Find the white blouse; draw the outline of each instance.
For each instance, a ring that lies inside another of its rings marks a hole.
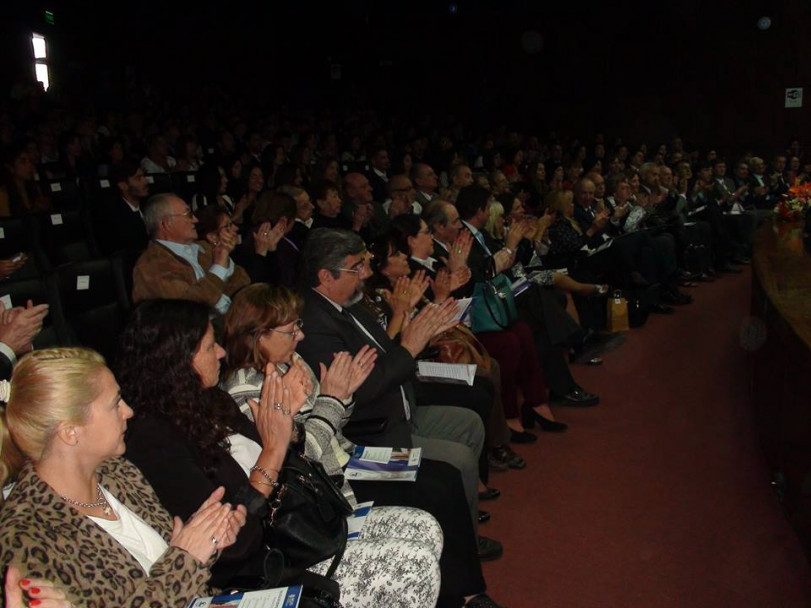
[[[231,456],[243,470],[248,478],[250,475],[250,468],[256,464],[262,451],[262,447],[254,441],[238,433],[229,436],[228,439],[230,445],[229,452]]]
[[[134,557],[148,575],[155,562],[164,554],[168,547],[165,539],[142,519],[119,501],[110,493],[102,487],[105,498],[117,517],[115,521],[89,516],[91,520],[108,533]]]

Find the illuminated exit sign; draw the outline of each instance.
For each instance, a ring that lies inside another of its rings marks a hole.
[[[54,13],[51,11],[47,11],[47,9],[44,13],[45,19],[46,24],[54,25],[55,21],[54,20]]]

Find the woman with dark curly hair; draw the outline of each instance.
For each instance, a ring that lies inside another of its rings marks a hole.
[[[220,485],[225,487],[225,501],[247,507],[247,522],[236,543],[222,554],[219,563],[212,570],[212,582],[218,586],[261,580],[267,548],[262,526],[269,513],[269,500],[295,430],[293,420],[310,392],[302,369],[296,366],[283,375],[271,365],[267,365],[258,401],[248,401],[253,421],[243,414],[229,394],[218,388],[220,364],[225,352],[215,340],[207,306],[183,300],[154,300],[139,305],[122,336],[118,364],[122,391],[136,412],[129,427],[127,457],[139,466],[168,510],[183,518],[200,494]],[[391,590],[403,591],[399,586],[387,585],[398,571],[406,587],[421,589],[430,604],[438,592],[438,567],[435,556],[423,544],[402,542],[387,545],[387,564],[371,557],[375,545],[380,540],[350,542],[335,573],[344,606],[401,606]],[[331,559],[310,568],[323,574]],[[278,387],[283,398],[269,398],[270,391]],[[350,575],[362,571],[363,577]]]

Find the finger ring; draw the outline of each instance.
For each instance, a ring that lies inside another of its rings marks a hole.
[[[284,408],[282,411],[283,415],[290,415],[291,413],[291,409],[289,408]]]
[[[215,546],[217,546],[219,541],[213,536],[210,539],[211,543]]]
[[[263,235],[266,236],[270,233],[267,232],[264,232]]]
[[[462,250],[460,249],[456,249],[456,253],[461,253]]]
[[[361,369],[362,368],[364,367],[364,364],[361,362],[359,362],[358,365]]]
[[[273,406],[274,409],[278,411],[281,410],[282,410],[283,406],[282,403],[274,403]]]

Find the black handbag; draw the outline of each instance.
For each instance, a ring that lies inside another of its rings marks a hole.
[[[339,556],[328,575],[332,575],[345,548],[347,540],[347,516],[353,512],[353,508],[336,485],[324,470],[321,464],[300,454],[294,449],[289,449],[278,479],[279,485],[270,499],[270,513],[264,524],[266,542],[281,551],[285,558],[286,566],[296,569],[305,569],[327,559]]]

